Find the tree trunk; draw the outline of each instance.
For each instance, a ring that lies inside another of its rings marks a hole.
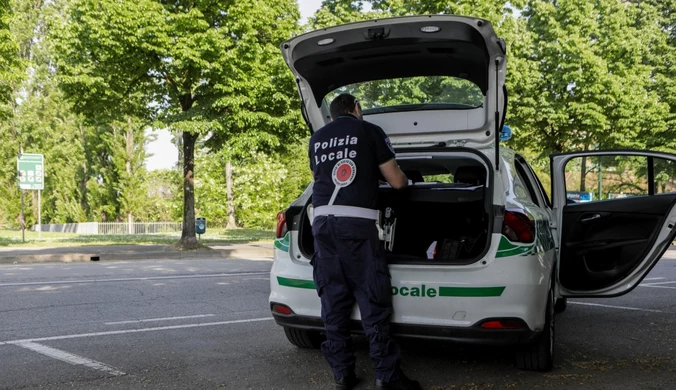
[[[196,236],[195,229],[194,191],[194,151],[197,135],[187,132],[183,132],[182,141],[183,139],[183,172],[184,176],[183,191],[184,198],[182,234],[180,242],[184,249],[190,249],[199,247]]]
[[[227,195],[228,219],[226,229],[232,229],[236,228],[235,211],[234,205],[233,190],[232,165],[229,160],[226,164],[226,179]]]
[[[581,165],[580,192],[586,192],[586,176],[587,172],[586,165],[587,161],[586,157],[582,157]]]
[[[184,133],[180,131],[177,133],[176,140],[176,144],[178,152],[178,164],[177,162],[178,167],[177,167],[179,172],[184,169],[183,168],[184,164],[183,165],[184,157],[184,140],[183,142]]]
[[[80,202],[82,210],[86,217],[89,213],[87,209],[87,190],[88,170],[87,147],[86,134],[83,127],[84,126],[80,126],[80,132],[82,136],[82,140],[84,160],[82,164],[82,179],[80,184],[81,188],[81,198]],[[83,221],[76,221],[79,222],[85,222]]]
[[[125,139],[126,143],[126,166],[127,180],[131,180],[131,162],[133,155],[134,144],[132,120],[131,117],[128,117],[128,126]],[[133,218],[132,213],[131,206],[128,201],[127,206],[127,214],[128,230],[128,234],[133,234]]]

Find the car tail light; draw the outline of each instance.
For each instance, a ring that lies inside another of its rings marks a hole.
[[[532,243],[535,237],[535,229],[534,222],[524,213],[516,211],[506,211],[504,217],[502,232],[503,235],[513,242]]]
[[[277,219],[276,238],[283,238],[286,234],[288,230],[286,222],[286,211],[282,211],[277,214]]]
[[[481,327],[485,329],[523,329],[527,326],[521,321],[513,320],[492,320],[482,323]]]
[[[279,304],[274,304],[271,310],[275,313],[286,315],[294,314],[293,312],[288,306]]]

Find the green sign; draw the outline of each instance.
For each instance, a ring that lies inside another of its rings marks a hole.
[[[36,154],[20,153],[17,162],[17,168],[19,179],[19,189],[36,190],[44,190],[44,159],[42,154]]]

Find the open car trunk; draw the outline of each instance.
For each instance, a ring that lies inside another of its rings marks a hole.
[[[382,214],[381,227],[395,222],[391,243],[385,242],[388,263],[409,264],[471,264],[482,258],[489,247],[493,223],[492,190],[487,190],[487,181],[492,179],[485,166],[490,166],[475,153],[466,151],[461,153],[440,153],[398,158],[399,164],[413,184],[403,191],[396,190],[386,185],[380,187],[378,207]],[[313,237],[307,213],[308,202],[301,215],[299,230],[299,247],[305,258],[311,258],[314,253]]]

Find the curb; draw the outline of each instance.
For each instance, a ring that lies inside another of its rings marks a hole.
[[[27,255],[0,257],[0,264],[26,264],[49,263],[67,263],[96,261],[153,260],[165,259],[178,260],[219,259],[225,260],[230,259],[271,260],[273,255],[272,251],[260,250],[213,250],[211,251],[188,251],[184,252],[178,251],[131,252],[104,252],[100,253],[88,252],[72,253],[53,255],[48,254],[38,255]]]

